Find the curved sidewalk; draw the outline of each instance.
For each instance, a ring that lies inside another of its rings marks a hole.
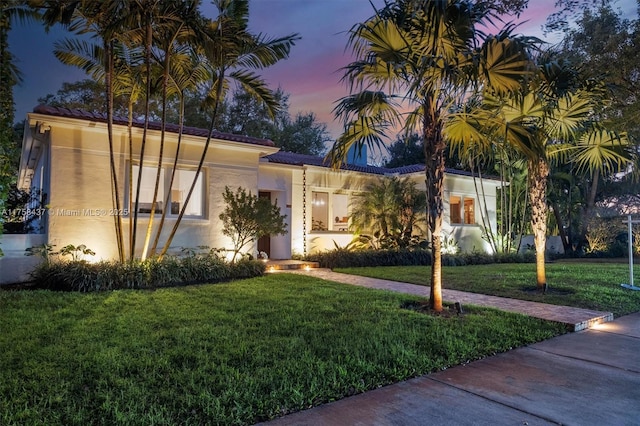
[[[594,324],[592,328],[578,333],[570,333],[473,362],[387,386],[289,415],[268,422],[268,426],[358,426],[486,425],[541,425],[560,424],[589,425],[640,425],[640,312],[602,324]],[[443,289],[443,296],[446,300],[492,307],[530,314],[537,317],[578,324],[589,321],[588,316],[602,314],[608,319],[613,315],[591,311],[485,296]],[[329,270],[290,271],[288,272],[312,275],[328,280],[425,296],[429,294],[429,287],[335,273]]]
[[[603,312],[585,309],[554,305],[465,292],[446,289],[442,289],[442,295],[444,300],[451,302],[459,302],[463,305],[468,304],[495,308],[501,310],[525,314],[532,317],[564,323],[570,331],[577,331],[589,328],[593,325],[613,320],[613,314],[609,312]],[[366,287],[387,290],[428,297],[431,287],[334,272],[329,269],[311,269],[307,271],[299,270],[290,270],[286,272],[315,276],[326,280]]]
[[[578,333],[570,333],[463,365],[387,386],[289,415],[268,422],[269,426],[377,426],[470,425],[543,425],[558,424],[588,426],[617,425],[640,425],[640,313],[635,313]]]

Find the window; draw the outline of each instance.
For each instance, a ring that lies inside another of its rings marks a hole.
[[[450,196],[450,224],[458,224],[462,223],[461,218],[460,211],[461,213],[460,203],[461,201],[459,196]]]
[[[156,203],[155,213],[160,215],[163,211],[163,204],[168,194],[170,197],[169,200],[170,209],[167,213],[171,216],[177,216],[183,206],[192,183],[195,176],[196,171],[187,169],[177,169],[174,177],[174,181],[169,194],[166,191],[170,182],[172,168],[162,168],[160,174],[160,179]],[[138,209],[138,213],[151,213],[157,168],[152,166],[143,166],[140,189],[140,195]],[[200,172],[195,187],[184,214],[187,217],[203,217],[205,204],[203,178],[204,172]],[[138,177],[139,166],[134,165],[133,170],[134,188]]]
[[[348,231],[348,195],[344,194],[331,194],[327,192],[323,192],[313,191],[311,203],[312,219],[312,231],[329,231],[344,232]]]
[[[475,224],[474,211],[474,200],[471,198],[464,198],[464,223],[469,224]]]
[[[320,192],[312,191],[312,231],[323,231],[328,230],[328,216],[329,206],[328,204],[329,194],[325,192]]]
[[[331,200],[332,214],[333,219],[332,230],[337,231],[348,231],[348,196],[345,194],[332,194]]]
[[[140,187],[140,191],[138,207],[138,213],[151,213],[151,209],[153,201],[153,196],[157,171],[156,167],[151,167],[143,166]],[[155,213],[162,213],[163,209],[164,191],[164,168],[161,172],[157,199]],[[133,174],[134,192],[133,196],[135,201],[135,186],[138,178],[139,166],[135,165],[133,167]]]
[[[475,224],[475,212],[474,199],[465,197],[455,196],[450,196],[450,224]]]
[[[178,215],[185,201],[196,174],[196,170],[187,170],[177,169],[175,175],[171,193],[171,214]],[[203,188],[203,172],[201,172],[197,180],[196,185],[185,210],[185,216],[203,216],[204,199]]]

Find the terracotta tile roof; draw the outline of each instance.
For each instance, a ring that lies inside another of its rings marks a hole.
[[[265,157],[271,163],[294,165],[309,165],[327,168],[331,166],[323,157],[280,151]],[[89,112],[77,109],[73,109],[43,105],[35,107],[33,113],[101,122],[107,122],[106,114]],[[343,164],[340,169],[378,175],[393,174],[401,175],[424,172],[425,168],[424,164],[418,164],[393,168],[388,168],[369,165]],[[216,139],[271,147],[276,146],[271,140],[213,131],[211,136]],[[207,130],[193,127],[183,127],[183,134],[202,137],[207,137]],[[447,168],[445,173],[466,176],[472,176],[470,172]],[[166,124],[167,132],[175,133],[179,132],[179,126],[174,124]],[[127,125],[128,119],[121,117],[114,117],[114,124]],[[149,122],[149,129],[160,130],[160,122]],[[139,121],[134,121],[134,127],[142,127],[143,123]],[[485,177],[489,179],[500,180],[495,177]]]
[[[93,113],[77,109],[73,109],[43,105],[39,105],[32,111],[36,113],[55,116],[87,120],[99,122],[107,122],[106,114],[98,113]],[[274,147],[275,145],[271,140],[213,131],[211,136],[214,138],[228,141],[244,143],[263,146]],[[207,130],[193,127],[183,127],[183,134],[203,137],[207,137]],[[166,131],[173,133],[178,133],[180,127],[175,124],[165,124]],[[128,123],[128,119],[121,117],[113,117],[114,124],[122,125],[126,126]],[[149,122],[149,128],[153,130],[160,130],[162,125],[158,122]],[[134,120],[133,127],[143,127],[143,122]]]
[[[273,163],[293,165],[301,166],[305,165],[309,165],[321,167],[330,167],[329,162],[322,157],[282,151],[268,155],[264,158]],[[393,168],[388,168],[369,165],[365,166],[350,164],[343,164],[340,169],[380,175],[395,174],[402,175],[416,173],[421,173],[425,171],[425,164],[417,164]],[[470,172],[462,170],[447,168],[445,173],[466,176],[473,176]],[[497,179],[493,177],[487,177],[487,179]]]

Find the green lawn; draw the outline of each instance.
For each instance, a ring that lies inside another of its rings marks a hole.
[[[629,265],[624,263],[606,263],[602,262],[576,263],[555,262],[547,264],[547,280],[549,287],[548,293],[544,295],[537,291],[535,285],[535,264],[497,264],[447,267],[443,267],[443,284],[444,288],[568,306],[572,306],[611,312],[618,316],[640,311],[640,291],[633,291],[622,288],[620,284],[629,282]],[[429,285],[430,271],[429,267],[414,266],[402,267],[342,268],[335,271],[340,272],[425,285]],[[634,273],[634,284],[640,285],[640,266],[636,266]]]
[[[170,424],[249,424],[503,351],[563,333],[564,326],[509,313],[469,307],[463,317],[435,317],[400,307],[404,302],[420,300],[415,297],[337,284],[292,274],[277,274],[225,284],[144,290],[126,290],[88,294],[41,291],[0,291],[0,425]]]

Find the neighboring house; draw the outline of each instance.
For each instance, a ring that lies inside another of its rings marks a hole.
[[[424,166],[419,165],[390,169],[366,165],[346,164],[339,170],[330,169],[320,157],[281,152],[270,140],[214,132],[202,173],[182,223],[172,244],[173,248],[205,246],[230,249],[230,240],[222,234],[218,217],[224,206],[222,194],[226,185],[232,188],[242,187],[276,202],[287,219],[288,231],[287,235],[262,238],[254,249],[267,252],[271,259],[288,259],[294,254],[303,254],[347,244],[354,237],[348,230],[351,198],[361,191],[365,182],[386,175],[398,175],[415,180],[420,188],[424,188]],[[59,248],[68,244],[84,244],[96,252],[95,259],[109,259],[117,256],[114,225],[106,119],[103,115],[40,105],[26,119],[18,186],[25,189],[38,187],[46,196],[47,209],[41,220],[45,241]],[[448,169],[444,184],[445,206],[444,235],[452,236],[463,250],[488,250],[488,245],[483,241],[480,208],[473,180],[468,173]],[[171,229],[193,177],[206,139],[206,130],[185,127],[174,187],[167,188],[176,147],[178,126],[168,124],[166,137],[159,199],[163,199],[168,191],[171,198],[165,233]],[[159,123],[152,123],[148,131],[139,211],[138,248],[142,245],[150,209],[159,150],[160,132]],[[126,120],[114,119],[113,136],[122,206],[127,206],[128,170],[128,131]],[[501,184],[498,180],[484,179],[484,190],[491,227],[496,228],[496,188]],[[133,126],[134,153],[139,152],[143,129],[139,122]],[[124,230],[128,233],[129,213],[123,212]],[[140,164],[134,160],[134,177]]]

